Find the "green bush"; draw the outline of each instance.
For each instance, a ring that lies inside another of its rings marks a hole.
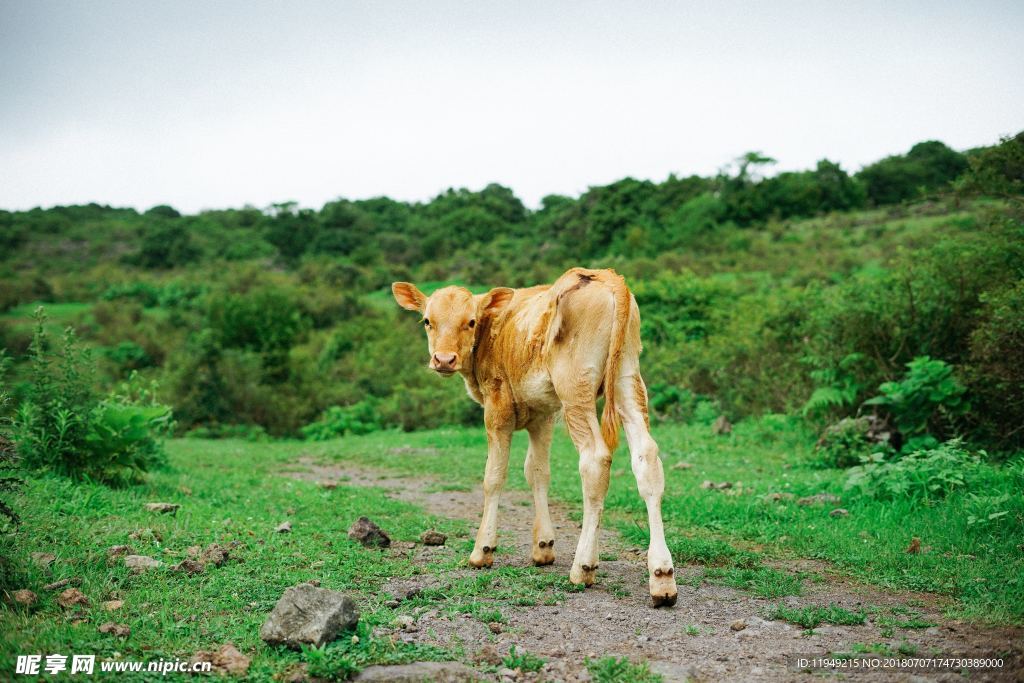
[[[965,372],[966,379],[974,408],[971,419],[977,429],[977,435],[1004,448],[1024,447],[1024,278],[1011,286],[984,296],[981,320],[970,336],[970,355]]]
[[[981,458],[965,449],[961,441],[955,438],[928,450],[918,450],[896,460],[888,460],[880,453],[869,456],[864,464],[849,471],[845,489],[866,497],[887,500],[906,498],[925,501],[941,498],[956,490],[968,487],[980,474],[982,465]]]
[[[371,398],[367,398],[355,404],[347,406],[332,406],[325,411],[319,420],[302,428],[302,434],[307,440],[318,441],[328,440],[347,435],[360,435],[377,431],[383,428],[378,411],[378,400]]]
[[[9,439],[10,425],[10,419],[6,414],[10,399],[6,392],[0,387],[0,494],[10,493],[19,489],[23,486],[23,481],[19,475],[20,471],[19,460],[14,443]],[[12,527],[17,526],[20,520],[11,503],[0,497],[0,531],[7,531]],[[4,381],[12,361],[1,348],[0,350],[0,381]],[[0,566],[0,587],[5,584],[2,580],[4,570]]]
[[[879,389],[881,394],[866,401],[863,405],[878,406],[888,413],[904,436],[904,450],[912,450],[921,446],[934,444],[934,434],[949,434],[956,419],[970,408],[964,398],[966,389],[953,374],[953,368],[943,361],[921,356],[907,364],[908,371],[901,380],[883,383]]]
[[[45,469],[76,478],[88,478],[111,483],[124,483],[137,479],[141,473],[163,464],[165,460],[160,438],[170,432],[173,426],[170,409],[158,403],[152,387],[145,387],[133,376],[107,397],[98,397],[92,386],[93,365],[89,354],[82,349],[71,328],[66,330],[61,348],[55,355],[45,330],[45,316],[41,308],[36,313],[37,324],[31,351],[32,380],[28,394],[15,413],[12,429],[13,440],[27,467]]]
[[[889,443],[890,434],[880,429],[879,420],[871,416],[854,418],[848,417],[828,427],[819,440],[817,448],[826,466],[838,468],[847,468],[857,465],[872,454],[880,453],[886,456],[894,452]]]

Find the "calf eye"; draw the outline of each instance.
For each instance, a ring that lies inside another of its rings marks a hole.
[[[469,328],[471,329],[475,327],[475,320],[470,320],[468,324]]]
[[[425,327],[430,327],[430,323],[429,319],[424,319],[424,323]]]

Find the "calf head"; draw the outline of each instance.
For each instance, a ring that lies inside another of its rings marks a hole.
[[[397,282],[392,284],[392,292],[399,305],[405,309],[421,313],[427,335],[430,358],[428,367],[442,375],[447,376],[472,367],[474,349],[481,324],[499,312],[512,298],[514,290],[502,287],[493,289],[485,294],[475,295],[463,287],[451,286],[440,289],[429,296],[422,293],[415,285],[405,282]]]

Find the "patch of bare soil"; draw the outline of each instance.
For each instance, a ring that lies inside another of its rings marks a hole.
[[[768,607],[781,600],[758,598],[738,589],[703,583],[698,589],[686,584],[703,569],[696,565],[676,567],[680,598],[673,609],[654,609],[650,607],[644,551],[627,544],[618,534],[604,528],[601,540],[602,555],[615,555],[619,559],[601,561],[597,584],[583,592],[567,594],[558,606],[502,606],[507,621],[496,635],[483,623],[466,615],[450,619],[434,610],[420,616],[414,627],[399,629],[395,636],[406,641],[445,646],[461,644],[470,656],[477,652],[483,660],[518,646],[549,661],[539,674],[520,675],[519,680],[565,681],[590,680],[583,660],[611,655],[647,662],[668,681],[791,681],[825,677],[863,681],[899,681],[1024,680],[1024,630],[1017,628],[988,628],[949,620],[940,615],[941,600],[927,595],[887,591],[837,576],[823,563],[803,560],[771,563],[778,569],[794,572],[819,571],[826,577],[820,582],[806,581],[803,596],[780,599],[791,607],[834,604],[855,611],[869,606],[890,607],[912,605],[936,627],[914,630],[897,628],[889,637],[874,623],[850,626],[822,625],[807,635],[799,625],[763,619]],[[479,524],[483,491],[438,490],[438,482],[424,478],[400,478],[388,473],[342,464],[323,464],[304,456],[286,476],[319,482],[384,488],[394,498],[420,506],[432,514]],[[1006,663],[1001,671],[972,672],[966,678],[958,671],[802,671],[794,664],[798,658],[828,657],[830,653],[851,651],[855,645],[885,643],[896,653],[901,646],[915,648],[913,656],[1001,657]],[[508,489],[501,497],[499,546],[515,551],[496,555],[495,565],[529,566],[533,513],[530,493]],[[568,574],[579,528],[563,505],[553,504],[550,511],[556,532],[556,563],[539,571]],[[394,548],[423,564],[457,550],[417,545],[414,549]],[[396,593],[438,581],[426,575],[391,583],[386,589]]]

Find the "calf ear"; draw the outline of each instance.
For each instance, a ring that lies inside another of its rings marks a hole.
[[[514,295],[514,290],[506,287],[499,287],[491,290],[482,297],[479,306],[479,315],[493,315],[499,312],[510,302]]]
[[[424,312],[427,298],[415,285],[405,282],[396,282],[392,284],[392,292],[395,299],[402,308],[413,311]]]

